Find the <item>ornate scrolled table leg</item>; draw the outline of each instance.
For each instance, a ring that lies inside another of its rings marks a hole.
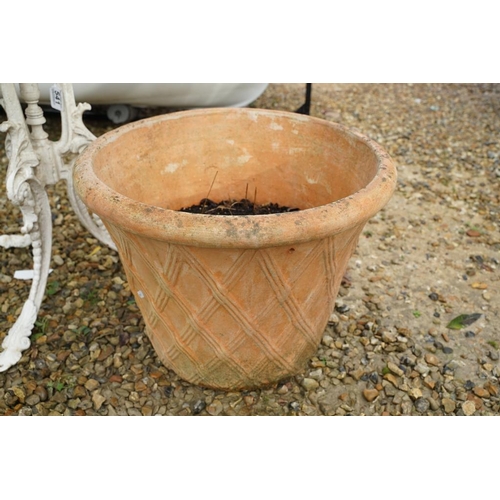
[[[9,161],[7,172],[7,195],[14,204],[20,207],[23,217],[22,235],[0,235],[0,245],[7,247],[19,247],[32,246],[34,269],[33,279],[29,295],[19,316],[2,343],[3,350],[0,354],[0,372],[6,370],[20,360],[23,351],[30,346],[30,337],[45,291],[51,258],[52,236],[51,210],[45,187],[62,179],[66,181],[71,204],[83,225],[99,240],[115,249],[112,240],[99,219],[89,214],[85,207],[74,192],[72,180],[73,163],[78,155],[95,137],[84,125],[82,119],[83,112],[91,107],[87,104],[75,104],[72,85],[59,83],[62,97],[62,131],[60,141],[51,142],[43,128],[45,121],[42,110],[38,105],[39,93],[37,84],[20,84],[21,97],[27,104],[25,119],[14,84],[1,84],[1,95],[0,104],[7,112],[7,121],[0,124],[0,131],[7,133],[6,150]]]
[[[76,158],[95,137],[85,126],[83,123],[82,117],[85,110],[90,110],[90,105],[86,103],[75,104],[73,89],[72,84],[60,84],[64,106],[62,114],[62,131],[60,140],[55,145],[56,153],[58,157],[63,158],[64,162],[61,166],[59,176],[66,180],[68,197],[71,205],[83,226],[100,241],[116,251],[115,245],[100,219],[96,216],[90,214],[84,204],[76,194],[73,184],[73,168]]]

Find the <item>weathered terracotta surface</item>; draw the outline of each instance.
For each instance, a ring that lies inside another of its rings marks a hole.
[[[117,246],[133,292],[147,325],[147,332],[160,358],[167,366],[192,383],[220,389],[240,389],[264,385],[301,371],[317,348],[333,306],[344,271],[366,221],[387,203],[396,185],[396,171],[388,155],[376,143],[337,124],[292,113],[251,109],[208,109],[169,114],[126,125],[97,139],[76,162],[75,185],[86,206],[101,217]],[[206,196],[217,173],[209,198],[216,200],[253,197],[257,188],[257,203],[274,202],[303,209],[292,213],[242,217],[199,215],[176,212],[179,208],[197,203]]]

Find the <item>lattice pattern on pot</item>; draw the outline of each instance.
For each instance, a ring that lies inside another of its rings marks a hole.
[[[360,229],[356,227],[340,240],[341,248],[334,237],[290,247],[255,249],[210,249],[175,245],[126,234],[112,226],[107,226],[119,250],[131,287],[144,318],[150,338],[160,359],[181,377],[196,384],[225,389],[255,387],[297,373],[316,350],[331,310],[348,260],[355,247]]]

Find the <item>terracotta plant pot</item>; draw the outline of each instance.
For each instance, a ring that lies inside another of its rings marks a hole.
[[[343,274],[365,223],[387,203],[395,188],[396,172],[391,160],[381,147],[363,135],[333,123],[293,113],[252,109],[205,109],[158,116],[121,127],[98,138],[78,159],[74,175],[77,191],[90,210],[100,216],[116,244],[132,290],[145,321],[147,333],[161,361],[190,383],[225,390],[263,386],[300,372],[317,349],[332,310]],[[213,182],[210,198],[217,201],[257,196],[257,203],[273,202],[302,209],[297,212],[268,215],[237,216],[197,215],[175,211],[197,203],[207,195]]]

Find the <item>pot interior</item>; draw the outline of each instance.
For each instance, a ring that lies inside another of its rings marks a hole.
[[[174,210],[198,203],[207,196],[215,201],[247,198],[262,204],[272,202],[303,209],[321,206],[351,195],[368,185],[378,172],[378,159],[371,147],[356,135],[334,124],[301,115],[250,109],[221,109],[176,113],[122,127],[115,137],[98,150],[94,158],[93,167],[95,175],[113,190],[129,198],[146,204]]]

